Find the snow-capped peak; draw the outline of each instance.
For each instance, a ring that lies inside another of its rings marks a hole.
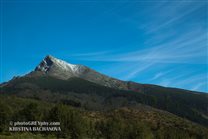
[[[73,71],[76,71],[77,69],[77,67],[78,65],[71,64],[64,61],[56,58],[49,55],[48,57],[56,64],[60,67],[65,70],[69,70],[69,69]]]
[[[35,70],[38,71],[36,70],[41,71],[48,72],[53,65],[54,65],[64,71],[70,71],[75,73],[80,67],[80,65],[71,64],[64,61],[56,58],[50,55],[49,55],[45,57],[42,61],[36,68]]]
[[[35,76],[35,75],[39,76],[41,75],[53,77],[64,80],[68,80],[70,78],[74,78],[72,77],[79,78],[92,82],[105,86],[111,87],[115,87],[120,89],[124,89],[126,84],[125,84],[121,81],[102,74],[86,66],[82,65],[77,65],[68,63],[62,60],[56,58],[50,55],[47,55],[36,68],[34,72],[31,73],[31,76]]]

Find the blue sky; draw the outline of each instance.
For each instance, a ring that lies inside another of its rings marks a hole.
[[[110,76],[125,80],[130,80],[142,83],[155,84],[164,86],[181,88],[206,92],[208,92],[208,37],[208,2],[199,0],[195,1],[169,1],[135,0],[131,1],[127,0],[100,1],[96,0],[72,0],[41,0],[1,0],[1,58],[0,69],[1,75],[0,82],[9,81],[13,76],[22,75],[34,69],[37,64],[47,55],[50,54],[71,63],[85,65]]]

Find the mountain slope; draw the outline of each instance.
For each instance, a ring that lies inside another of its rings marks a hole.
[[[208,102],[208,98],[203,95],[205,94],[183,92],[182,90],[165,88],[154,86],[142,85],[144,92],[139,92],[123,90],[120,90],[99,85],[89,81],[80,78],[74,77],[67,80],[58,79],[47,75],[41,76],[34,76],[17,78],[12,80],[1,88],[1,94],[9,95],[13,95],[22,97],[33,98],[50,102],[59,102],[77,107],[83,107],[89,110],[106,110],[118,108],[123,107],[133,107],[135,108],[141,104],[149,105],[150,106],[171,112],[172,113],[203,125],[208,126],[207,110]]]
[[[0,85],[0,91],[1,95],[10,95],[41,100],[54,103],[62,103],[76,107],[81,107],[90,110],[106,110],[115,109],[123,107],[131,107],[135,108],[141,104],[148,105],[152,107],[170,112],[181,117],[185,118],[203,125],[208,126],[208,94],[173,88],[169,88],[153,85],[141,84],[129,81],[127,82],[115,79],[102,74],[82,65],[74,65],[50,56],[46,56],[36,68],[30,73],[22,77],[17,77],[6,83]]]
[[[154,138],[161,139],[206,139],[208,136],[208,129],[204,127],[169,113],[155,109],[142,105],[141,105],[136,108],[129,108],[125,107],[114,110],[102,111],[87,111],[83,109],[77,108],[62,104],[49,103],[44,101],[22,98],[11,96],[4,96],[0,95],[0,117],[3,122],[0,123],[0,138],[5,139],[14,139],[19,138],[23,139],[34,138],[38,139],[49,138],[47,139],[58,138],[60,139],[65,138],[88,138],[111,139],[156,139]],[[46,118],[48,122],[49,121],[54,121],[55,120],[61,122],[61,132],[50,132],[38,134],[33,132],[33,134],[28,132],[24,133],[7,132],[7,123],[10,121],[45,121]]]
[[[62,60],[56,58],[50,55],[49,55],[45,57],[35,69],[35,70],[28,74],[27,76],[39,76],[46,75],[54,77],[60,79],[66,80],[72,77],[76,77],[81,78],[100,85],[109,87],[117,89],[128,90],[145,93],[144,92],[147,90],[151,88],[165,90],[165,92],[172,92],[173,89],[175,93],[176,92],[182,92],[186,93],[203,94],[200,92],[192,91],[180,89],[164,87],[161,86],[151,85],[146,84],[146,85],[130,81],[124,81],[107,76],[92,69],[83,65],[77,65],[68,63]]]
[[[76,65],[67,63],[51,56],[46,56],[43,60],[31,73],[21,77],[16,77],[9,81],[0,85],[0,121],[0,138],[63,138],[92,138],[115,139],[113,138],[124,139],[128,138],[137,139],[151,139],[155,138],[162,139],[180,139],[178,138],[196,139],[200,138],[204,139],[208,138],[208,94],[173,88],[169,88],[153,85],[141,84],[128,81],[128,82],[115,79],[102,74],[82,65]],[[60,121],[62,130],[59,134],[55,132],[36,134],[27,133],[23,134],[15,134],[8,132],[8,122],[15,121]]]
[[[126,83],[126,82],[116,79],[110,77],[102,74],[88,67],[82,65],[78,65],[70,64],[62,60],[61,60],[49,55],[48,57],[47,55],[35,69],[36,70],[29,74],[29,76],[35,76],[33,75],[43,74],[55,77],[61,79],[66,80],[72,77],[77,77],[93,82],[101,85],[119,89],[123,89],[127,90],[128,89]]]

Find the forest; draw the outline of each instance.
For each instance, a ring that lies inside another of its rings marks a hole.
[[[102,111],[92,111],[86,110],[82,108],[73,107],[62,103],[50,103],[38,100],[31,99],[27,98],[21,98],[13,96],[0,96],[0,121],[0,138],[5,139],[14,139],[18,138],[25,139],[31,138],[38,139],[46,138],[51,139],[55,138],[84,139],[168,139],[190,139],[204,139],[208,138],[208,129],[198,124],[189,121],[169,113],[151,108],[145,108],[145,106],[138,107],[137,109],[125,107],[101,112]],[[10,121],[55,121],[61,123],[61,132],[8,132],[9,124]]]

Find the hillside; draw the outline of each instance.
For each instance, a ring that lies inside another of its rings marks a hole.
[[[7,82],[0,84],[0,138],[7,139],[26,138],[36,138],[38,139],[47,138],[51,139],[56,138],[89,139],[87,138],[96,139],[164,139],[196,139],[204,139],[208,138],[208,94],[201,92],[197,92],[175,88],[171,88],[154,85],[137,83],[130,81],[122,81],[105,75],[83,65],[79,65],[71,64],[51,56],[46,56],[35,69],[28,74],[21,77],[16,77]],[[54,121],[61,122],[61,126],[62,130],[58,132],[29,132],[23,133],[15,132],[13,133],[8,131],[10,121]]]
[[[208,100],[205,94],[194,93],[190,93],[176,89],[172,89],[155,86],[143,85],[145,93],[132,91],[120,90],[102,86],[79,78],[71,78],[67,80],[63,80],[48,76],[39,76],[37,77],[23,77],[12,80],[1,88],[1,94],[8,95],[12,95],[21,97],[32,98],[36,99],[55,103],[60,102],[77,107],[83,107],[89,110],[106,110],[123,107],[125,106],[130,107],[137,107],[137,105],[142,104],[148,105],[159,109],[168,111],[174,114],[188,119],[206,126],[208,126],[207,112]]]
[[[1,122],[0,129],[0,138],[9,139],[17,138],[18,137],[22,139],[35,138],[39,139],[46,138],[72,138],[74,139],[79,138],[83,138],[118,139],[155,139],[153,138],[162,139],[176,139],[183,138],[190,139],[188,138],[196,139],[194,138],[206,139],[208,136],[208,129],[204,127],[179,117],[167,112],[158,110],[144,105],[141,105],[136,108],[129,108],[125,107],[117,109],[99,112],[100,111],[87,111],[82,108],[77,108],[62,104],[49,103],[44,101],[29,99],[7,96],[0,96],[0,108],[1,112],[0,115],[1,119],[5,122]],[[23,133],[8,132],[7,129],[8,125],[7,124],[10,120],[15,121],[43,121],[46,119],[49,121],[60,121],[62,130],[61,132],[52,132],[40,133],[32,134],[27,132]]]

